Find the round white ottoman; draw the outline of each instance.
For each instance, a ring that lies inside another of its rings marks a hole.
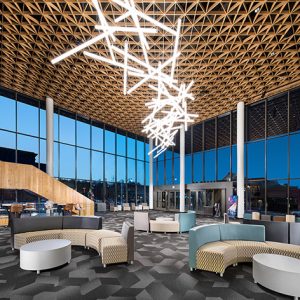
[[[71,262],[71,241],[62,239],[50,239],[48,240],[44,240],[33,242],[23,245],[20,249],[20,267],[25,270],[37,271],[37,274],[39,274],[40,270],[44,270],[53,268]]]
[[[258,283],[267,288],[276,292],[291,296],[293,296],[297,300],[300,295],[300,260],[295,258],[280,255],[272,254],[257,254],[253,256],[253,274],[254,282]]]

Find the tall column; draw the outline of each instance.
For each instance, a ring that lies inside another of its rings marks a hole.
[[[149,208],[152,209],[153,209],[153,154],[152,152],[149,156]],[[153,149],[153,140],[151,137],[149,140],[149,151],[150,153]],[[148,156],[148,153],[147,154]]]
[[[237,188],[238,204],[237,217],[239,218],[243,218],[244,212],[244,123],[244,102],[239,102],[237,106]]]
[[[54,171],[54,134],[53,121],[54,117],[53,114],[54,108],[54,104],[53,99],[47,96],[46,99],[46,159],[47,163],[46,168],[47,174],[53,177]]]
[[[185,210],[185,127],[183,123],[180,128],[180,212],[184,212]]]

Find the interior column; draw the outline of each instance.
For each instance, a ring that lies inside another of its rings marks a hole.
[[[53,114],[54,108],[54,104],[53,99],[47,96],[46,99],[46,161],[47,165],[46,166],[46,170],[47,174],[53,177],[54,171],[54,163],[53,165],[54,157],[54,136],[53,121],[54,117]]]
[[[181,124],[180,131],[180,212],[184,212],[185,210],[185,128],[184,124]]]
[[[239,102],[237,106],[237,192],[238,200],[237,217],[239,218],[243,218],[244,214],[244,102]]]
[[[152,209],[153,209],[153,153],[151,151],[153,150],[153,140],[151,137],[149,140],[149,152],[151,152],[151,153],[149,156],[149,208]],[[148,153],[147,154],[148,156]]]

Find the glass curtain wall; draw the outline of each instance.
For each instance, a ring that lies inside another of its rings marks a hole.
[[[69,112],[56,107],[54,117],[54,176],[69,186],[88,197],[98,201],[106,200],[110,203],[121,204],[127,201],[137,203],[148,202],[149,168],[149,161],[148,156],[149,146],[146,139],[130,133]],[[46,172],[46,119],[45,102],[33,99],[0,87],[0,160],[30,164]],[[0,200],[16,200],[21,201],[20,197],[15,198],[16,192],[1,191]]]
[[[246,106],[245,111],[245,176],[246,210],[258,210],[266,213],[277,214],[296,213],[300,215],[300,157],[299,153],[300,145],[300,89],[298,88]],[[193,183],[223,181],[233,181],[236,187],[237,162],[236,157],[236,122],[237,117],[236,110],[194,125],[190,127],[185,136],[186,143],[185,148],[186,154],[185,158],[186,166],[185,172],[186,184]],[[155,185],[174,184],[179,184],[179,132],[176,137],[176,146],[168,151],[171,153],[161,155],[154,163]],[[169,176],[172,172],[173,177]]]

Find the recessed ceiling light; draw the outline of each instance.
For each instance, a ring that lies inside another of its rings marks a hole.
[[[254,12],[257,13],[261,10],[260,9],[259,7],[255,9]]]

